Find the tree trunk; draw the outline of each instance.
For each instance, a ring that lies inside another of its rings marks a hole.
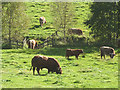
[[[11,49],[12,48],[11,43],[11,21],[12,17],[10,12],[9,24],[9,48]]]

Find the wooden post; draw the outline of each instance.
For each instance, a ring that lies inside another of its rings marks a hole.
[[[57,30],[56,32],[55,32],[58,37],[58,35]]]
[[[89,38],[87,38],[87,45],[89,45]]]
[[[52,46],[54,46],[54,38],[52,34]]]
[[[17,50],[18,48],[18,39],[17,41]]]
[[[48,37],[46,40],[46,44],[48,47]]]
[[[22,43],[22,50],[23,48],[23,41]]]

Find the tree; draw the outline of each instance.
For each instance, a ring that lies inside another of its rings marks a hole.
[[[14,42],[15,41],[22,41],[23,39],[24,34],[27,32],[27,29],[29,25],[29,19],[26,14],[25,11],[25,3],[21,2],[3,2],[2,5],[2,33],[3,43],[5,43],[9,42],[8,44],[10,45],[7,47],[12,48],[11,44],[13,39]]]
[[[120,34],[119,31],[120,33],[120,29],[118,27],[118,10],[117,6],[118,8],[118,3],[114,2],[110,3],[101,2],[101,3],[96,2],[92,4],[90,8],[92,13],[93,13],[93,15],[90,19],[85,22],[85,24],[89,26],[89,28],[90,26],[93,34],[94,34],[95,38],[95,39],[102,40],[102,43],[105,44],[111,44],[111,43],[115,44],[115,40],[117,39]]]
[[[73,20],[73,18],[75,14],[74,10],[74,6],[72,2],[53,2],[51,6],[52,8],[52,13],[54,22],[53,25],[56,29],[57,30],[61,30],[59,31],[63,32],[64,37],[64,41],[67,41],[65,39],[67,30],[73,26],[74,25]]]

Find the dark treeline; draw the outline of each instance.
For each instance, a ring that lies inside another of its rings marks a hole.
[[[120,1],[119,3],[113,2],[112,3],[108,2],[94,2],[91,6],[90,8],[92,13],[93,14],[91,18],[84,23],[87,25],[91,28],[90,36],[91,35],[94,37],[97,44],[108,45],[116,45],[117,39],[120,38],[120,30],[118,26],[119,26],[120,21],[118,20],[120,5]]]

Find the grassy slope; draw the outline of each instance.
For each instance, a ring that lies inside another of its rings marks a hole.
[[[51,6],[50,8],[51,3],[49,2],[37,3],[39,2],[32,2],[34,3],[28,2],[30,3],[26,3],[27,9],[27,11],[26,11],[31,19],[31,26],[29,30],[28,34],[40,34],[41,37],[47,37],[53,33],[55,32],[55,30],[52,23],[53,23],[53,18],[51,14],[52,10],[51,12]],[[74,28],[78,28],[82,29],[85,35],[88,36],[89,29],[83,24],[84,20],[86,20],[89,16],[90,13],[89,6],[90,3],[85,3],[82,2],[78,3],[74,3],[75,7],[76,14],[75,19],[77,22],[77,23],[74,27]],[[47,22],[47,24],[43,24],[45,25],[41,28],[39,25],[40,25],[39,23],[39,19],[42,15],[43,16],[46,18]]]
[[[82,55],[79,56],[79,60],[76,60],[74,56],[70,57],[70,60],[67,60],[64,55],[66,47],[64,48],[60,47],[62,48],[50,48],[38,50],[34,50],[28,49],[29,50],[22,49],[14,50],[16,49],[6,50],[2,50],[2,87],[7,88],[31,88],[59,88],[63,87],[68,88],[66,87],[73,88],[77,88],[75,87],[84,88],[117,88],[118,86],[118,54],[116,55],[114,59],[109,59],[109,57],[105,57],[108,59],[100,59],[100,53],[94,49],[92,48],[87,51],[87,49],[85,50],[86,52],[85,58],[82,58]],[[62,68],[63,74],[61,75],[54,73],[47,74],[47,69],[43,69],[40,73],[42,75],[38,76],[36,71],[36,76],[32,75],[32,71],[29,71],[31,64],[31,59],[36,55],[43,55],[56,58],[60,64],[61,68]],[[93,52],[89,54],[89,50],[93,50]]]

